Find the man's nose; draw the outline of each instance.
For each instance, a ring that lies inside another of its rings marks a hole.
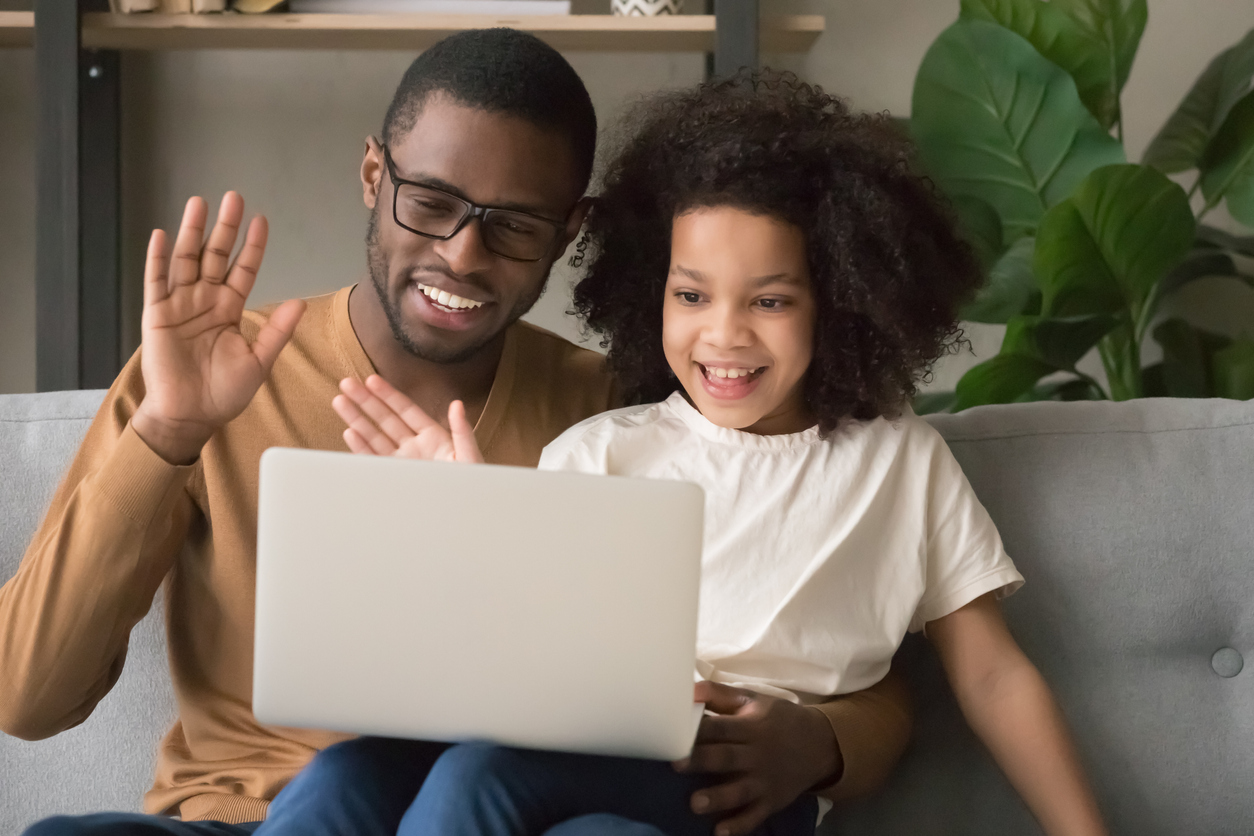
[[[434,249],[437,255],[443,259],[451,271],[459,275],[469,275],[486,270],[492,265],[494,257],[487,249],[482,236],[482,227],[479,219],[474,217],[451,239],[436,241]]]

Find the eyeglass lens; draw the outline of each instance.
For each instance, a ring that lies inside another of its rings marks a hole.
[[[485,246],[491,252],[507,258],[532,261],[544,258],[560,233],[556,227],[539,219],[520,213],[493,208],[483,216],[481,229]],[[398,189],[396,197],[396,217],[402,225],[422,234],[443,238],[453,233],[471,209],[468,205],[447,194],[411,184],[402,184]]]

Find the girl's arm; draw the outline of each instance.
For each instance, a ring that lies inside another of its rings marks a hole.
[[[363,384],[352,377],[342,380],[340,386],[342,394],[333,399],[332,406],[347,426],[343,436],[347,445],[354,453],[397,456],[424,460],[469,463],[482,463],[484,459],[466,416],[464,403],[455,400],[449,404],[447,429],[429,416],[409,398],[377,375],[371,375]]]
[[[993,594],[985,595],[943,618],[926,623],[926,633],[937,650],[963,714],[1049,836],[1106,836],[1107,832],[1085,776],[1064,719],[1044,679],[1012,638]]]

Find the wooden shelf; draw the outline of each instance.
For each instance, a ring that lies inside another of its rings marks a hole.
[[[33,47],[34,17],[34,12],[0,12],[0,47]]]
[[[533,33],[559,50],[572,51],[709,52],[715,48],[715,18],[711,15],[682,15],[648,18],[592,15],[498,17],[481,15],[342,15],[336,14],[192,15],[126,14],[97,13],[84,15],[82,39],[84,47],[135,50],[224,49],[328,49],[420,50],[455,32],[473,28],[508,26]],[[822,15],[764,16],[761,28],[762,51],[801,52],[809,49],[824,30],[825,19]]]

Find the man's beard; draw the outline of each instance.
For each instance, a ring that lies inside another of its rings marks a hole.
[[[538,301],[545,288],[543,282],[531,298],[522,298],[512,311],[501,329],[468,346],[445,350],[435,347],[425,347],[420,345],[406,332],[401,314],[399,301],[394,302],[388,295],[387,284],[389,265],[380,245],[378,224],[379,210],[377,205],[369,219],[366,239],[367,247],[367,261],[372,283],[395,340],[402,348],[413,356],[426,361],[441,364],[455,364],[467,361],[499,337],[501,333],[524,315]]]

